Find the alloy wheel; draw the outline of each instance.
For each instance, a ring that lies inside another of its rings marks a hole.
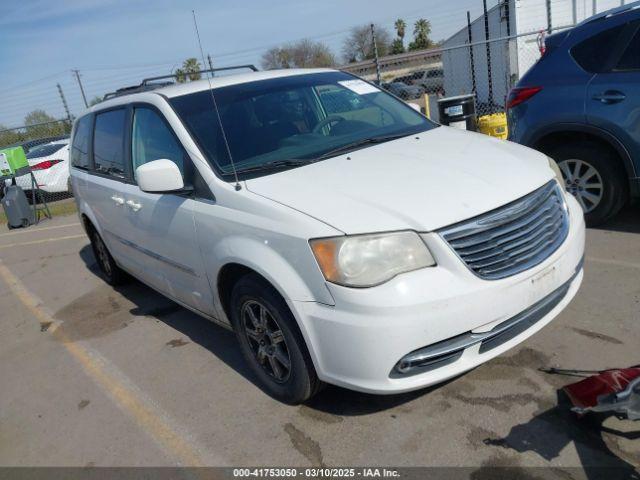
[[[262,303],[254,300],[248,300],[241,307],[241,319],[243,329],[255,358],[267,374],[279,383],[286,382],[290,375],[291,369],[291,361],[284,334],[274,317]]]
[[[599,205],[602,200],[604,193],[603,181],[598,171],[586,161],[577,159],[570,159],[557,162],[562,173],[567,191],[576,197],[585,213],[590,213]]]

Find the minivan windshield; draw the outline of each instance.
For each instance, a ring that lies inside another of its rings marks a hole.
[[[229,148],[226,147],[213,104],[211,93],[207,90],[172,98],[169,101],[213,167],[224,177],[230,177],[233,172],[228,152],[230,150],[237,172],[243,177],[267,174],[279,169],[292,168],[371,145],[432,129],[438,126],[402,102],[373,85],[343,72],[325,72],[290,76],[233,85],[213,89]]]

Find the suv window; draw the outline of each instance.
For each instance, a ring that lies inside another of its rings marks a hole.
[[[615,46],[626,25],[624,24],[601,32],[583,41],[572,48],[571,53],[576,62],[586,71],[592,73],[602,73],[606,71],[611,53],[615,50]]]
[[[89,166],[89,157],[88,153],[91,124],[91,116],[88,115],[78,120],[73,140],[70,157],[71,157],[71,165],[77,168],[87,169]]]
[[[124,143],[125,109],[118,109],[97,114],[95,119],[94,142],[94,149],[93,147],[95,170],[96,172],[123,178],[126,172],[125,167],[123,143]]]
[[[622,57],[616,67],[616,71],[625,71],[640,70],[640,27],[627,47]]]
[[[185,151],[165,122],[157,112],[151,108],[139,107],[134,110],[131,148],[133,171],[135,172],[136,168],[148,162],[160,159],[168,159],[174,162],[179,167],[184,179],[185,173]]]

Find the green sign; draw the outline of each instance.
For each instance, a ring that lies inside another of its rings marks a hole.
[[[18,170],[29,166],[24,150],[21,146],[0,150],[0,170],[2,170],[1,174],[5,175],[10,173],[14,173]],[[8,167],[9,172],[5,172]]]

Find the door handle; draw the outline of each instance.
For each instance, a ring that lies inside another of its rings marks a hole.
[[[605,104],[613,104],[621,102],[625,100],[627,96],[623,93],[618,91],[607,91],[601,94],[596,94],[591,97],[595,100]]]
[[[129,200],[125,203],[135,212],[136,212],[142,208],[142,205],[139,203],[137,203],[132,200]]]
[[[120,197],[119,197],[116,195],[115,195],[110,198],[117,204],[115,205],[122,205],[125,203],[124,198]]]

